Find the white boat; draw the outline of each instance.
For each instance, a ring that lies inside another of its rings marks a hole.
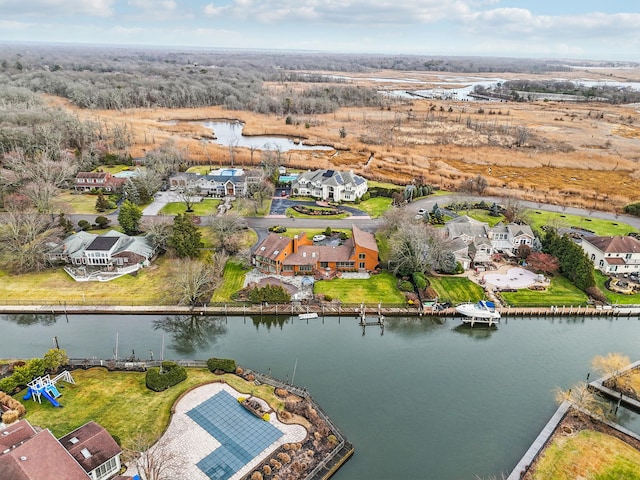
[[[312,312],[310,313],[302,313],[298,315],[298,319],[302,320],[306,320],[311,319],[318,318],[318,313]]]
[[[476,303],[469,302],[457,305],[455,308],[456,311],[464,316],[463,322],[470,323],[472,327],[474,323],[482,323],[492,325],[499,322],[501,315],[496,309],[495,304],[492,302],[482,300]]]

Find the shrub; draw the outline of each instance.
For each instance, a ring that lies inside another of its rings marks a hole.
[[[272,471],[270,466],[268,465],[264,465],[263,467],[263,471],[265,475],[270,476]]]
[[[588,287],[585,291],[586,294],[594,300],[599,302],[606,303],[608,301],[606,296],[600,291],[598,287],[592,286],[594,287]]]
[[[90,222],[89,222],[86,220],[83,219],[78,221],[78,225],[79,229],[83,231],[88,230],[91,226]]]
[[[97,216],[95,220],[95,224],[98,225],[99,228],[103,229],[105,228],[109,225],[110,221],[111,220],[104,216]]]
[[[288,463],[291,461],[291,457],[286,453],[282,452],[278,454],[277,457],[282,463]]]
[[[399,286],[399,290],[405,292],[410,292],[414,291],[414,287],[412,283],[408,281],[402,281]]]
[[[256,471],[250,476],[251,480],[263,480],[263,476],[261,472]]]
[[[7,425],[11,424],[17,421],[19,417],[19,415],[17,411],[13,410],[8,410],[2,414],[2,422]]]
[[[279,415],[282,420],[288,420],[292,418],[291,412],[290,414],[289,412],[282,410],[284,411],[279,412]]]
[[[209,358],[207,361],[207,367],[211,372],[222,371],[229,373],[234,373],[236,370],[236,363],[234,359]]]
[[[636,216],[640,216],[640,202],[636,202],[636,203],[629,204],[624,207],[624,213]]]
[[[290,295],[281,285],[267,285],[266,286],[253,288],[249,293],[248,299],[253,303],[261,303],[265,302],[274,303],[288,303],[292,300]]]
[[[324,232],[326,236],[331,236],[332,234],[332,230],[330,226],[327,226]]]
[[[183,381],[187,378],[187,373],[185,368],[177,365],[175,362],[166,361],[162,363],[162,373],[159,368],[152,368],[147,371],[145,378],[147,388],[157,392],[165,390]]]
[[[371,194],[369,192],[365,192],[362,196],[361,199],[363,201],[369,200],[371,198]]]
[[[414,272],[413,275],[413,279],[414,283],[418,289],[422,290],[426,288],[428,285],[428,283],[423,272]]]

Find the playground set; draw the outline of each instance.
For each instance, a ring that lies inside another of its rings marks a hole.
[[[43,397],[49,401],[54,407],[61,407],[60,403],[56,400],[61,394],[56,386],[57,381],[63,380],[68,383],[76,384],[69,371],[64,371],[51,379],[47,373],[47,375],[35,378],[27,384],[28,389],[27,393],[23,398],[25,401],[31,399],[41,404],[41,397]]]

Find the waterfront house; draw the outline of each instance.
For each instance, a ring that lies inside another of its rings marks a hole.
[[[321,278],[331,277],[339,272],[370,272],[378,266],[379,260],[378,249],[374,235],[352,226],[352,237],[338,244],[319,245],[308,238],[304,232],[291,238],[272,233],[258,246],[253,254],[253,263],[257,269],[264,273],[283,275],[315,275]]]
[[[366,193],[368,188],[366,179],[352,172],[343,172],[335,170],[320,170],[308,171],[301,174],[292,182],[291,190],[293,195],[309,196],[327,201],[341,202],[342,201],[354,201],[362,196]]]
[[[136,237],[112,230],[104,234],[98,235],[82,231],[71,235],[49,250],[49,260],[53,262],[63,262],[69,265],[64,269],[78,281],[95,280],[103,281],[112,279],[150,265],[157,253],[157,248],[147,236]]]
[[[445,229],[449,241],[460,240],[469,245],[465,256],[464,250],[459,242],[454,243],[456,257],[461,263],[465,269],[470,267],[470,259],[476,264],[482,264],[490,262],[493,255],[497,253],[503,253],[509,256],[514,256],[521,245],[532,246],[535,238],[533,232],[529,226],[512,223],[506,224],[499,223],[493,227],[489,227],[489,225],[466,216],[461,216],[446,222]]]
[[[636,272],[640,273],[640,241],[631,236],[587,236],[582,238],[582,242],[580,244],[593,263],[596,268],[605,274],[631,273]]]
[[[127,179],[117,177],[108,172],[80,172],[75,176],[74,186],[76,191],[85,192],[96,190],[101,190],[107,192],[116,192],[121,190]]]
[[[37,432],[25,418],[5,427],[0,432],[0,478],[15,480],[39,480],[51,478],[69,480],[105,480],[114,476],[120,469],[120,454],[123,452],[106,430],[92,421],[91,430],[96,432],[96,441],[88,440],[77,453],[82,462],[72,453],[73,448],[65,448],[65,442],[72,447],[80,442],[73,443],[68,435],[59,440],[54,437],[50,430],[46,429]],[[83,465],[97,464],[95,468],[88,470]],[[89,432],[84,426],[76,431],[84,430]],[[102,469],[103,464],[110,467]]]
[[[66,449],[92,480],[106,480],[118,473],[121,467],[120,457],[122,450],[114,440],[107,430],[95,422],[91,421],[66,435],[59,440],[60,444]]]

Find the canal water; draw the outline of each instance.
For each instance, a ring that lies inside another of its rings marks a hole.
[[[41,356],[51,346],[54,335],[72,358],[111,358],[118,338],[118,356],[160,357],[164,337],[164,359],[205,359],[212,356],[235,358],[239,364],[305,386],[356,447],[356,454],[338,473],[335,479],[406,479],[467,480],[497,476],[512,469],[556,409],[553,388],[566,388],[586,378],[593,356],[619,351],[636,361],[640,356],[640,324],[637,318],[507,318],[495,330],[461,328],[456,319],[390,318],[382,336],[379,327],[368,327],[364,336],[354,317],[301,320],[284,317],[244,317],[79,316],[54,316],[45,314],[0,316],[0,358]],[[626,412],[619,421],[635,431],[640,431],[639,420]]]

